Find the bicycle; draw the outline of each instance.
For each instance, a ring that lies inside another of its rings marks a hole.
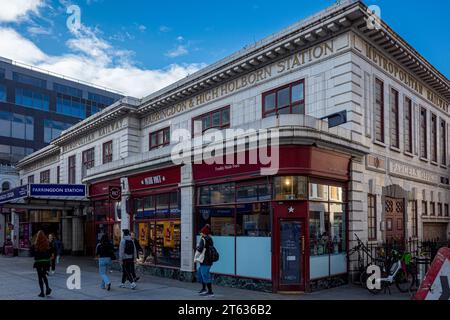
[[[349,257],[356,253],[357,253],[358,256],[357,261],[358,259],[358,264],[359,282],[361,286],[365,286],[367,281],[368,276],[367,273],[367,269],[370,264],[368,263],[370,257],[370,261],[374,261],[378,260],[374,258],[371,253],[368,247],[364,245],[364,244],[360,239],[357,234],[354,234],[356,238],[357,244],[356,246],[349,251]],[[364,260],[363,253],[368,257]],[[365,264],[365,260],[367,260],[367,265]]]

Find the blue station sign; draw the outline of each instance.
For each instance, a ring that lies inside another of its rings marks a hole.
[[[0,194],[0,204],[19,199],[27,197],[28,193],[28,186],[22,186],[17,188],[1,193]]]
[[[30,184],[29,197],[86,197],[86,185],[75,185],[53,184]]]

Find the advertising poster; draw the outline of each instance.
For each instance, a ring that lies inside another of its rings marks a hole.
[[[142,247],[146,247],[148,244],[149,229],[147,223],[140,223],[139,226],[139,243]]]
[[[174,248],[174,223],[172,222],[164,222],[164,247],[169,248]]]

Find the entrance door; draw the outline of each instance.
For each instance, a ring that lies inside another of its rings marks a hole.
[[[405,237],[404,214],[404,199],[386,198],[385,205],[386,234],[386,240],[389,244],[394,242],[400,244],[404,242]]]
[[[305,241],[304,230],[304,225],[303,220],[288,220],[280,219],[279,222],[279,279],[279,291],[305,291],[304,266]]]

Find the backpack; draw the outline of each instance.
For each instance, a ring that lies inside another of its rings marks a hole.
[[[134,255],[135,249],[134,244],[132,240],[126,240],[125,243],[124,253],[128,255]]]
[[[211,262],[217,262],[219,260],[220,256],[218,252],[214,246],[212,244],[209,248],[209,251]]]

